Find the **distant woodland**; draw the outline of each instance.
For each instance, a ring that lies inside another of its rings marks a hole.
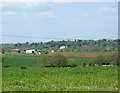
[[[54,40],[47,42],[42,42],[32,43],[28,42],[24,43],[8,44],[2,44],[2,47],[5,51],[10,52],[11,52],[12,49],[18,49],[22,51],[27,50],[25,49],[30,49],[45,50],[54,50],[56,52],[80,52],[84,51],[82,52],[95,51],[117,51],[118,43],[117,44],[118,40],[116,39],[117,40],[107,39],[104,39],[100,40],[82,40],[66,41],[62,40],[64,41],[52,41]],[[61,46],[65,46],[67,48],[63,49],[60,49]]]

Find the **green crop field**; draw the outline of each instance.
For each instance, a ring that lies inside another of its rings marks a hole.
[[[15,67],[19,67],[23,65],[33,67],[38,66],[38,58],[40,57],[34,56],[17,56],[13,55],[15,56],[4,56],[4,58],[5,60],[3,65],[6,66]]]
[[[71,58],[75,63],[76,64],[79,66],[83,63],[81,62],[86,62],[87,65],[88,63],[89,62],[91,58],[83,57],[67,57],[68,58],[68,62],[69,64]]]
[[[13,55],[9,56],[5,56],[4,55],[5,61],[3,65],[6,66],[15,67],[19,67],[23,65],[31,67],[34,67],[39,66],[38,61],[39,57],[37,56],[14,56],[16,55],[12,56]],[[77,57],[66,57],[68,58],[68,62],[69,64],[69,59],[73,59],[73,60],[77,65],[81,65],[82,62],[84,62],[88,63],[91,58],[87,58]]]
[[[5,60],[3,64],[2,84],[2,86],[3,91],[117,91],[118,89],[118,67],[116,66],[105,66],[107,67],[100,66],[96,66],[90,67],[92,66],[84,67],[80,66],[81,62],[85,62],[88,63],[90,59],[91,58],[72,57],[66,57],[69,59],[67,60],[72,59],[79,66],[75,67],[59,67],[61,68],[53,67],[40,67],[38,63],[38,56],[19,56],[12,55],[8,56],[4,56]],[[28,69],[20,69],[20,65],[21,67],[23,65],[29,67]],[[9,66],[10,67],[5,67],[5,66]]]
[[[3,68],[3,78],[2,87],[3,91],[117,91],[118,83],[118,70],[117,66],[113,67],[101,67],[98,66],[94,67],[71,67],[51,68],[44,68],[34,67],[27,69],[20,70],[22,69],[13,67],[7,68]]]

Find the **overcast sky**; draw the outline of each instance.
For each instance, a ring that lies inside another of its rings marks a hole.
[[[35,2],[37,3],[7,3],[2,6],[2,34],[5,35],[27,36],[36,37],[41,37],[39,38],[33,38],[13,37],[3,37],[3,43],[8,43],[29,42],[37,42],[44,41],[70,39],[114,39],[118,38],[118,3],[112,2],[111,3],[105,2],[100,3],[90,2],[82,3],[84,2],[74,2],[60,3],[56,3],[50,2],[52,3],[43,2],[45,3],[41,3]]]

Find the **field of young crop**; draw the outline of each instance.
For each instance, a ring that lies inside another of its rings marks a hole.
[[[98,66],[94,67],[82,67],[78,66],[80,67],[70,67],[52,68],[48,68],[32,67],[28,69],[23,69],[21,70],[20,68],[16,67],[3,68],[3,77],[2,87],[3,91],[117,91],[118,89],[118,68],[117,66],[107,67],[102,67]]]
[[[38,66],[38,58],[40,57],[34,56],[17,56],[13,55],[15,56],[9,55],[11,56],[4,56],[4,60],[5,58],[3,66],[17,67],[19,67],[23,65],[26,66],[33,67]]]
[[[17,56],[13,55],[15,56],[9,55],[11,56],[4,56],[5,60],[3,66],[17,67],[19,67],[23,65],[25,66],[32,67],[38,67],[39,65],[38,61],[39,57],[37,56]],[[82,62],[84,62],[88,63],[89,62],[91,58],[87,58],[77,57],[66,57],[68,58],[68,63],[71,61],[69,59],[72,59],[77,65],[81,65]]]
[[[89,67],[91,66],[85,67],[80,66],[82,62],[84,62],[88,63],[91,58],[79,57],[68,57],[67,56],[68,60],[72,59],[78,66],[76,67],[59,67],[61,68],[53,67],[43,67],[42,69],[38,63],[39,56],[30,56],[14,55],[10,55],[8,56],[4,56],[5,59],[3,65],[2,83],[2,87],[3,91],[117,91],[118,83],[118,67],[116,66],[107,67],[109,66],[104,67],[102,66]],[[21,67],[23,65],[29,67],[28,69],[20,69],[20,65]],[[71,61],[67,62],[69,63]]]

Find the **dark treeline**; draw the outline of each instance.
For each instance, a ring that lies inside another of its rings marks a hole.
[[[24,43],[8,44],[4,44],[2,45],[3,49],[5,49],[7,51],[11,51],[13,49],[21,49],[19,50],[24,51],[26,49],[30,49],[45,50],[49,50],[47,49],[54,50],[56,52],[76,52],[87,51],[85,52],[90,51],[117,51],[117,40],[111,40],[113,39],[106,40],[108,39],[103,39],[101,40],[82,40],[66,41],[62,40],[64,41],[53,41],[53,40],[49,42],[44,42],[34,43],[30,43],[28,42]],[[64,49],[60,49],[61,46],[66,46],[66,48]]]

